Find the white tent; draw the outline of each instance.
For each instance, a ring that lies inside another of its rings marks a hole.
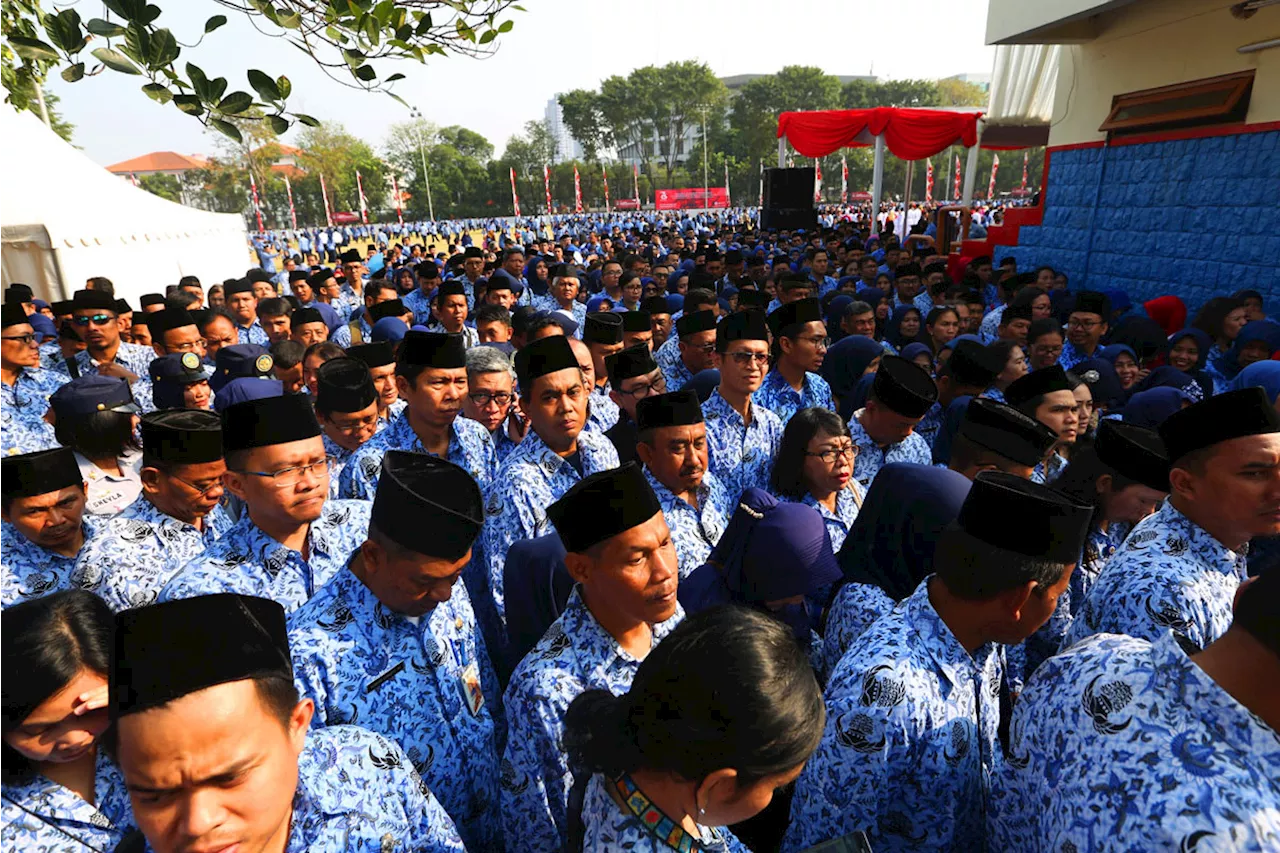
[[[17,281],[30,285],[38,297],[53,300],[68,298],[93,275],[112,279],[118,296],[135,302],[142,293],[161,292],[184,275],[196,275],[206,287],[230,277],[242,277],[252,261],[246,229],[240,215],[208,213],[162,199],[113,175],[56,135],[34,115],[0,103],[0,145],[4,153],[0,171],[0,229],[4,286]]]

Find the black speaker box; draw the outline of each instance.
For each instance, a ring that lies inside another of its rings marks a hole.
[[[802,229],[816,229],[817,217],[813,201],[815,182],[815,170],[811,167],[800,168],[775,168],[766,170],[765,181],[764,206],[761,212],[760,227],[767,229],[790,230]]]

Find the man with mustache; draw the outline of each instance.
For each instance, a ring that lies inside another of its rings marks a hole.
[[[226,465],[225,488],[246,504],[239,521],[201,555],[185,565],[161,590],[161,601],[225,592],[264,596],[280,603],[290,612],[305,602],[343,566],[368,525],[370,504],[364,501],[328,501],[330,469],[319,426],[307,395],[287,395],[245,401],[228,406],[222,414],[223,446]]]
[[[678,571],[675,548],[661,508],[640,467],[630,464],[585,478],[546,509],[565,547],[565,566],[576,584],[563,612],[517,668],[504,697],[509,732],[503,761],[502,808],[506,838],[519,839],[522,850],[562,850],[569,822],[568,803],[574,780],[561,744],[565,714],[572,700],[588,689],[606,689],[618,695],[628,689],[641,661],[684,617],[676,598]]]
[[[71,575],[80,554],[96,530],[85,513],[86,486],[72,450],[63,446],[52,449],[0,457],[0,492],[3,524],[0,529],[4,544],[0,557],[0,574],[3,578],[0,602],[4,607],[72,587]]]
[[[636,452],[645,469],[645,476],[658,499],[675,545],[680,576],[682,580],[706,561],[725,530],[735,506],[718,478],[708,468],[708,446],[704,419],[696,391],[684,389],[676,392],[645,397],[636,403],[638,438]]]
[[[429,453],[445,458],[467,471],[487,495],[495,477],[496,457],[491,436],[478,422],[460,416],[468,387],[465,344],[461,335],[440,333],[409,331],[400,344],[395,370],[398,395],[408,403],[405,411],[388,427],[365,443],[351,458],[343,470],[339,484],[339,493],[341,497],[371,500],[375,493],[383,455],[389,448]]]
[[[128,379],[132,383],[146,376],[150,362],[155,356],[152,348],[122,341],[117,316],[116,300],[105,292],[94,290],[82,290],[75,293],[72,300],[72,323],[87,346],[74,356],[79,376],[95,373]]]

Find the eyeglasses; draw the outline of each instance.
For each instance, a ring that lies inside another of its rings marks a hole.
[[[630,390],[626,390],[618,389],[618,393],[630,396],[637,400],[642,399],[654,393],[661,394],[666,392],[665,379],[660,379],[652,383],[642,383],[635,386]]]
[[[836,448],[832,448],[816,453],[806,451],[804,455],[808,457],[814,457],[819,458],[828,466],[834,465],[838,459],[843,459],[851,462],[855,460],[858,454],[858,450],[857,446],[852,444]]]
[[[802,336],[795,339],[797,340],[801,340],[809,343],[818,348],[824,349],[830,346],[830,337]]]
[[[25,346],[29,346],[36,342],[36,336],[33,332],[22,335],[0,337],[0,340],[13,341],[19,342]]]
[[[335,464],[336,460],[333,456],[326,456],[323,460],[305,465],[287,467],[274,472],[245,471],[241,473],[266,478],[274,488],[281,489],[297,485],[308,474],[313,472],[318,476],[326,474],[329,468]]]
[[[1090,330],[1097,326],[1101,325],[1103,321],[1073,319],[1069,319],[1067,324],[1069,328],[1072,328],[1086,330]]]
[[[165,347],[172,352],[202,352],[206,350],[206,342],[203,338],[192,342],[181,343]]]
[[[769,355],[765,353],[734,352],[727,354],[735,363],[742,367],[747,367],[753,364],[767,365],[769,359]]]
[[[510,405],[514,398],[514,394],[502,392],[496,394],[487,392],[476,392],[467,394],[472,403],[479,408],[485,408],[492,404],[496,404],[500,408]]]
[[[708,355],[715,351],[715,342],[699,345],[683,344],[692,350],[698,352]]]
[[[378,421],[377,414],[357,421],[347,423],[330,420],[329,423],[335,430],[345,435],[349,435],[354,434],[363,430],[375,427]]]
[[[171,478],[180,482],[192,489],[199,495],[203,496],[213,489],[223,485],[221,479],[216,479],[202,487],[175,475],[170,473]]]
[[[116,320],[115,316],[107,314],[94,314],[96,315],[84,316],[80,315],[73,317],[73,323],[78,326],[82,327],[86,327],[91,324],[99,326],[108,325]]]

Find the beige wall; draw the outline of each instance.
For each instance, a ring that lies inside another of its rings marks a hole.
[[[1015,44],[1070,43],[1093,38],[1097,34],[1092,19],[1104,10],[1128,3],[1135,0],[989,0],[986,33],[986,44]]]
[[[1087,43],[1064,46],[1049,141],[1050,146],[1100,140],[1105,136],[1096,130],[1108,114],[1113,95],[1251,69],[1256,73],[1246,122],[1253,123],[1280,121],[1280,48],[1245,54],[1236,53],[1237,46],[1280,36],[1280,5],[1263,8],[1248,20],[1233,19],[1224,0],[1146,0],[1104,13],[1093,19],[1099,35]]]

